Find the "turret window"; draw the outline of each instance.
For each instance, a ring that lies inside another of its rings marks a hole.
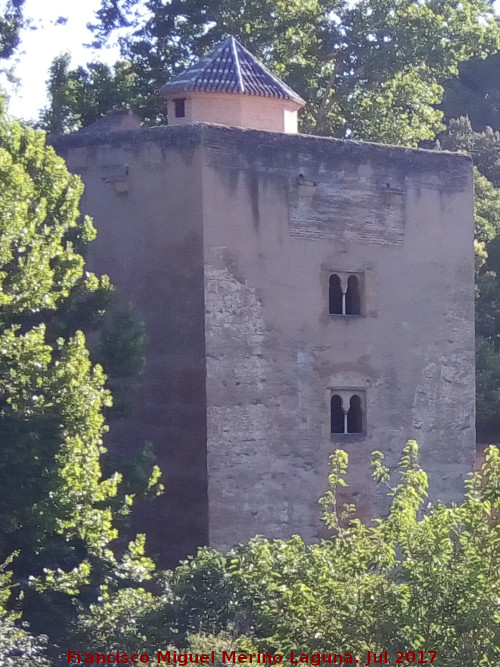
[[[185,108],[186,98],[177,98],[173,100],[174,106],[174,110],[175,118],[184,118],[186,114],[185,113]]]

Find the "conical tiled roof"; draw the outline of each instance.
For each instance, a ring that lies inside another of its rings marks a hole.
[[[203,57],[194,65],[172,79],[160,88],[161,94],[189,91],[222,92],[246,94],[294,101],[302,106],[306,103],[290,88],[275,76],[232,36],[217,45],[210,53]]]

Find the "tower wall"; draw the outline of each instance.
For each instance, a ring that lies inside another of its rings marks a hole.
[[[199,138],[187,128],[175,128],[174,132],[152,131],[96,133],[89,132],[59,138],[56,144],[57,151],[66,158],[69,169],[81,175],[86,186],[80,210],[94,217],[98,238],[88,246],[88,270],[109,275],[121,304],[132,303],[146,324],[145,368],[140,377],[124,380],[136,384],[131,413],[125,419],[113,419],[104,443],[113,451],[132,452],[145,441],[153,443],[167,492],[157,500],[134,509],[134,531],[147,532],[149,552],[159,554],[162,565],[170,565],[208,541],[204,334],[201,161]]]
[[[210,543],[221,549],[257,534],[285,538],[298,533],[309,541],[323,535],[318,498],[327,489],[328,457],[338,446],[348,451],[351,461],[347,499],[356,502],[364,517],[386,511],[386,492],[370,483],[370,452],[382,450],[390,467],[397,463],[406,440],[414,437],[420,445],[423,464],[430,474],[430,495],[447,502],[461,498],[465,474],[472,469],[474,453],[474,336],[472,176],[470,160],[462,156],[316,138],[206,128],[203,169],[209,508]],[[365,434],[330,434],[330,401],[332,394],[350,394],[356,391],[366,400]],[[362,281],[362,316],[329,315],[328,276],[357,274]]]
[[[369,482],[369,454],[382,449],[390,466],[396,463],[407,438],[419,441],[424,466],[430,473],[431,497],[449,501],[462,496],[464,475],[472,468],[474,452],[474,364],[472,166],[468,157],[303,136],[199,125],[100,135],[82,134],[59,139],[55,147],[87,184],[82,209],[93,216],[99,235],[89,251],[89,268],[110,275],[122,299],[133,301],[145,319],[148,336],[147,363],[132,416],[111,426],[109,446],[130,447],[138,440],[152,440],[166,477],[167,493],[140,519],[153,547],[167,563],[208,541],[213,547],[226,548],[257,534],[283,538],[298,533],[310,541],[324,534],[317,500],[326,488],[329,455],[340,446],[351,455],[348,496],[365,516],[385,511],[384,498]],[[329,277],[358,275],[362,290],[362,315],[329,315]],[[333,393],[348,397],[354,392],[363,398],[364,433],[331,433],[330,402]]]

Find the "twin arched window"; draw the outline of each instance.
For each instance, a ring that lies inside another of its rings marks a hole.
[[[356,392],[337,389],[331,396],[331,434],[352,434],[365,432],[364,396],[364,391]],[[340,272],[331,274],[329,278],[329,314],[334,315],[361,315],[362,302],[361,285],[361,275]]]
[[[338,274],[332,274],[329,279],[329,314],[348,315],[361,315],[361,296],[360,281],[358,276],[352,274],[348,276],[344,292],[343,282],[341,278]]]
[[[333,394],[331,398],[331,434],[364,433],[363,402],[360,395],[356,394],[352,394],[349,399],[349,403],[346,410],[343,398],[338,394]]]

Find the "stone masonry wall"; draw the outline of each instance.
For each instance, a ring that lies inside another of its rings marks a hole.
[[[308,541],[324,536],[317,500],[326,488],[329,455],[336,447],[346,448],[352,460],[348,493],[365,517],[385,510],[384,499],[369,481],[369,453],[378,448],[386,453],[388,465],[394,465],[407,438],[417,438],[430,477],[432,498],[459,499],[474,457],[474,369],[472,176],[470,161],[464,156],[206,125],[184,126],[98,134],[87,132],[57,139],[54,146],[87,185],[81,210],[93,216],[99,234],[88,255],[89,270],[109,274],[121,301],[134,303],[147,327],[146,367],[138,383],[133,412],[125,419],[113,421],[105,444],[130,453],[137,442],[152,440],[165,476],[166,495],[140,510],[133,529],[146,530],[150,547],[167,566],[205,544],[224,549],[258,534],[283,538],[299,532]],[[366,434],[330,435],[330,397],[334,391],[360,391],[366,401]],[[359,274],[363,285],[363,316],[330,316],[328,310],[328,279],[332,272]]]
[[[69,168],[82,176],[86,188],[80,209],[93,217],[98,237],[89,247],[88,269],[111,277],[120,303],[132,303],[146,324],[146,367],[140,377],[124,380],[137,385],[132,397],[132,412],[125,418],[112,420],[104,443],[113,451],[131,455],[145,440],[153,443],[166,489],[165,494],[151,503],[134,507],[132,532],[147,532],[149,552],[159,554],[161,565],[171,566],[208,540],[206,458],[205,382],[202,235],[201,167],[199,152],[199,132],[180,127],[101,134],[83,133],[57,139],[56,148],[66,158]]]
[[[205,128],[203,168],[209,508],[210,544],[223,549],[257,534],[285,538],[297,532],[310,541],[324,535],[317,501],[326,487],[329,454],[337,447],[345,448],[351,457],[348,496],[366,517],[385,510],[385,495],[370,484],[369,452],[382,449],[390,466],[395,465],[406,440],[414,437],[420,444],[423,463],[430,473],[431,497],[451,501],[462,496],[464,475],[472,469],[474,450],[474,365],[472,207],[471,164],[465,157],[308,137],[290,137],[251,131]],[[362,318],[328,315],[328,277],[334,271],[355,272],[363,276],[365,309]],[[331,435],[329,400],[335,390],[360,390],[366,398],[366,434]]]

